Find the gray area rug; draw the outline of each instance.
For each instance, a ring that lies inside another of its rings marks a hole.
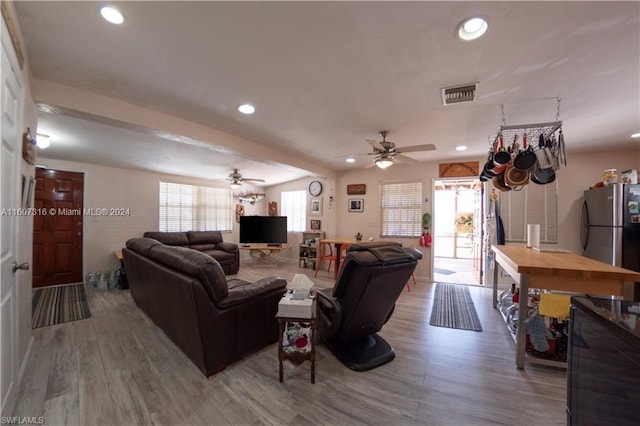
[[[436,287],[430,321],[430,325],[442,327],[478,331],[482,331],[482,326],[476,311],[468,287],[461,285],[437,283]]]
[[[83,283],[41,288],[35,291],[32,300],[32,328],[38,328],[66,322],[79,320],[91,317],[90,311]]]

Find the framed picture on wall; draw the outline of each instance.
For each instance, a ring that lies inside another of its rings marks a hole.
[[[322,214],[322,199],[320,198],[312,198],[311,201],[310,210],[310,214],[316,216],[321,216]]]
[[[348,185],[347,186],[347,194],[350,195],[362,195],[366,194],[366,184],[350,184]]]
[[[364,199],[360,198],[351,198],[353,199],[348,199],[348,211],[351,212],[363,212],[364,210]]]
[[[319,220],[311,220],[310,223],[310,229],[313,230],[321,230],[321,221]]]

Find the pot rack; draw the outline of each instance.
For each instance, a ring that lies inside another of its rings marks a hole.
[[[555,121],[551,122],[513,125],[506,125],[504,110],[504,104],[500,104],[502,124],[498,127],[498,131],[495,136],[491,140],[491,146],[494,147],[499,141],[500,134],[501,136],[502,134],[505,145],[513,141],[515,136],[521,137],[525,133],[528,135],[530,143],[535,144],[541,132],[545,138],[549,137],[562,127],[562,122],[560,119],[560,108],[561,98],[555,98],[557,102]]]
[[[537,141],[540,134],[542,133],[546,139],[562,127],[562,121],[555,121],[555,122],[514,125],[502,125],[498,127],[498,132],[493,139],[492,146],[499,142],[500,135],[502,135],[504,140],[505,145],[511,142],[516,135],[520,137],[526,133],[529,137],[529,142],[535,144]]]

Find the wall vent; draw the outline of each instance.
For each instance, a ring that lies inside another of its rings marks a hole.
[[[446,88],[442,89],[442,102],[444,106],[448,105],[469,102],[473,102],[476,100],[476,96],[478,83],[465,84],[465,85]]]

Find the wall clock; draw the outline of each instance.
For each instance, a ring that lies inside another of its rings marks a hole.
[[[318,196],[322,193],[323,187],[321,182],[319,181],[312,181],[309,185],[308,189],[309,193],[313,196]]]

